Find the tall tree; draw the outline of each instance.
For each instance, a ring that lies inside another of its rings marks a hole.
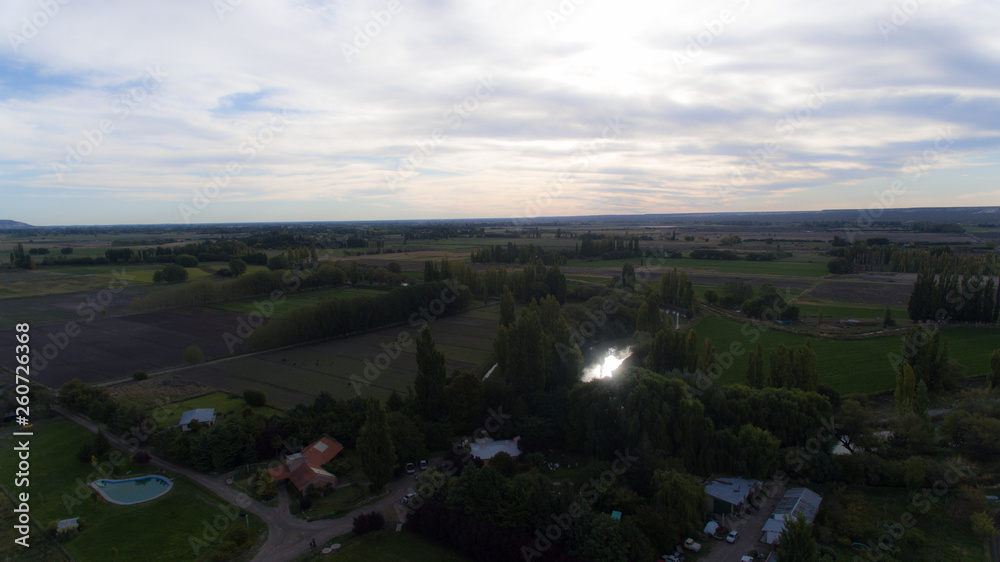
[[[364,472],[376,489],[380,489],[391,480],[395,464],[397,459],[385,410],[381,402],[372,396],[366,399],[366,419],[358,434],[357,445]]]
[[[997,389],[1000,385],[1000,348],[992,352],[989,359],[991,371],[988,383],[988,388],[991,390]]]
[[[916,387],[916,377],[913,368],[909,365],[905,365],[897,372],[896,379],[896,387],[894,395],[895,399],[895,407],[898,415],[902,417],[912,410]]]
[[[508,287],[504,286],[500,301],[500,326],[509,326],[515,319],[515,300],[513,294]]]
[[[692,533],[700,529],[704,512],[704,488],[699,482],[689,475],[668,469],[655,471],[653,480],[654,492],[653,501],[677,518],[682,531],[686,533]]]
[[[416,339],[416,359],[418,371],[414,381],[414,388],[416,395],[417,411],[428,420],[435,421],[441,418],[444,413],[444,391],[446,380],[446,363],[444,355],[437,349],[433,337],[426,325],[421,329]]]
[[[476,423],[481,422],[485,409],[484,393],[482,381],[476,375],[469,371],[462,371],[459,375],[453,378],[446,386],[444,391],[448,417],[452,424],[454,431],[463,434],[474,429]]]
[[[802,513],[793,519],[787,520],[779,538],[781,562],[815,562],[819,556],[818,544],[813,537],[813,526]]]
[[[761,388],[765,386],[765,375],[763,363],[763,350],[761,344],[757,343],[756,351],[750,351],[748,357],[747,380],[748,385],[755,388]]]
[[[623,265],[621,276],[622,288],[627,292],[634,292],[636,281],[636,276],[634,266],[626,261]]]

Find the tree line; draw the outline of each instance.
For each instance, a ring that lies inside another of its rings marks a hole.
[[[947,270],[938,274],[926,268],[919,273],[910,296],[908,304],[908,314],[913,321],[960,322],[995,324],[1000,316],[1000,290],[994,282],[995,269],[986,275],[960,273],[954,270]]]

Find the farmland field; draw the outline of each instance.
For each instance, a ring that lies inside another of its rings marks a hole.
[[[312,290],[303,290],[284,296],[282,301],[275,305],[272,318],[281,317],[304,306],[312,305],[325,300],[357,298],[363,296],[375,296],[384,295],[386,291],[375,289],[368,289],[348,287],[335,287],[326,289]],[[245,314],[258,312],[255,300],[244,300],[215,304],[211,305],[211,308]],[[266,296],[256,300],[266,300]]]
[[[902,336],[886,336],[873,338],[852,340],[817,338],[810,339],[818,358],[819,382],[830,386],[842,393],[870,393],[894,389],[895,377],[888,355],[900,353]],[[768,352],[781,344],[788,347],[804,344],[807,336],[774,330],[761,330],[755,338],[752,324],[715,317],[705,319],[693,328],[701,341],[709,337],[719,352],[729,348],[732,342],[739,342],[744,350],[753,349],[759,341],[765,351],[765,369],[769,368]],[[988,358],[1000,338],[1000,330],[962,326],[944,329],[943,333],[949,340],[951,357],[966,367],[965,376],[982,375],[988,371]],[[732,366],[724,370],[720,379],[723,384],[740,383],[745,380],[748,355],[744,352],[733,360]]]
[[[419,326],[406,325],[387,328],[354,337],[303,345],[294,348],[240,357],[198,366],[181,372],[179,376],[239,394],[250,387],[267,393],[269,403],[280,408],[290,407],[299,402],[309,402],[321,391],[327,391],[336,398],[349,398],[356,395],[355,388],[363,395],[372,395],[385,399],[394,390],[404,394],[416,373],[415,346],[413,342]],[[499,317],[499,306],[488,306],[467,311],[455,316],[442,318],[429,325],[438,349],[445,355],[449,374],[456,369],[475,370],[490,359]],[[408,335],[408,344],[397,353],[391,345],[401,333]],[[351,376],[356,375],[364,382],[366,371],[371,379],[370,384],[352,383]]]

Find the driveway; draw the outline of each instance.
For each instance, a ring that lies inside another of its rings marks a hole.
[[[755,550],[766,552],[770,552],[770,545],[759,542],[763,527],[773,510],[784,495],[787,486],[775,484],[772,488],[766,488],[770,493],[756,514],[752,516],[733,521],[727,518],[725,524],[727,528],[739,531],[739,539],[733,545],[722,540],[711,538],[702,543],[711,547],[705,556],[699,559],[699,562],[739,562],[740,558],[751,550]]]
[[[386,485],[388,493],[377,501],[363,506],[339,518],[309,522],[291,515],[288,510],[289,503],[287,494],[279,494],[279,507],[267,506],[228,486],[225,481],[226,475],[215,477],[152,456],[150,464],[177,474],[183,475],[207,488],[224,500],[260,517],[267,524],[268,532],[265,542],[259,546],[252,562],[284,562],[292,560],[309,551],[309,543],[314,538],[319,546],[337,536],[345,534],[352,530],[354,516],[373,511],[391,512],[393,507],[405,493],[414,487],[415,480],[413,475],[406,474],[401,478]],[[58,406],[53,406],[54,410],[94,433],[98,431],[99,425],[92,421]],[[123,440],[109,432],[104,432],[113,446],[127,452],[130,448]],[[434,465],[440,460],[434,458]],[[395,520],[387,516],[387,521]]]

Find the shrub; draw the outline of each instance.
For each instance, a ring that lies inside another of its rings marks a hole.
[[[192,267],[197,267],[198,263],[198,259],[194,256],[189,254],[181,254],[176,257],[175,262],[178,265],[185,268]]]
[[[138,370],[133,373],[132,377],[134,381],[140,381],[145,380],[149,378],[148,374],[144,371]]]
[[[198,345],[193,345],[186,348],[183,353],[183,358],[185,362],[192,365],[200,363],[204,361],[204,354]]]
[[[250,406],[255,407],[263,407],[266,403],[266,394],[261,391],[252,389],[244,390],[243,397],[244,401]]]
[[[148,464],[151,459],[151,455],[147,452],[143,450],[139,450],[133,455],[132,460],[135,464]]]
[[[362,514],[354,518],[353,523],[353,532],[359,536],[374,531],[381,530],[385,524],[384,516],[379,512],[373,511],[366,514]]]

